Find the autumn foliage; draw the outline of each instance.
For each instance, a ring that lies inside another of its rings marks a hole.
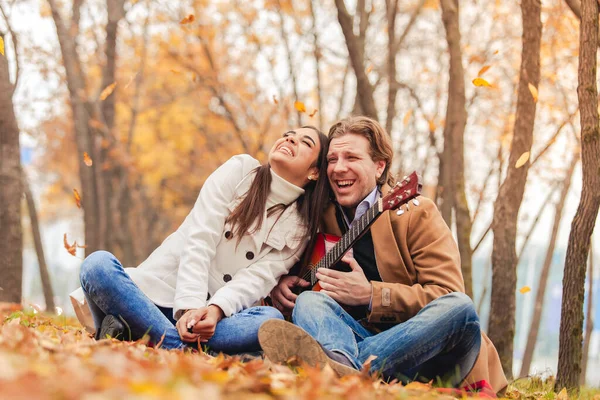
[[[432,391],[430,385],[414,383],[404,387],[399,384],[388,384],[363,374],[337,379],[332,369],[327,368],[323,371],[294,363],[289,366],[275,365],[260,358],[243,362],[238,356],[210,355],[204,353],[157,349],[146,346],[143,340],[136,342],[122,342],[111,339],[95,340],[73,319],[62,316],[49,317],[33,310],[23,311],[19,305],[0,303],[0,364],[2,371],[0,378],[0,398],[73,399],[96,395],[105,398],[194,398],[198,399],[221,398],[245,398],[249,397],[311,399],[325,397],[333,399],[359,399],[375,397],[385,399],[410,398],[451,398]]]

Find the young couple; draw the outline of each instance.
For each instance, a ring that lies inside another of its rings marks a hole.
[[[82,288],[99,338],[125,332],[125,338],[137,339],[148,333],[152,342],[171,349],[184,348],[200,341],[207,344],[211,350],[232,354],[262,350],[271,361],[284,363],[294,355],[312,365],[329,365],[340,375],[355,373],[373,354],[370,371],[382,373],[385,378],[442,380],[443,384],[484,390],[493,395],[507,386],[494,345],[480,331],[479,320],[470,299],[465,295],[458,250],[450,232],[432,201],[422,197],[402,209],[404,213],[385,212],[353,247],[353,256],[346,255],[343,260],[350,266],[351,272],[320,269],[317,275],[322,291],[306,291],[298,296],[292,292],[294,286],[308,287],[308,282],[287,274],[296,262],[307,264],[317,230],[340,236],[389,190],[394,181],[389,171],[393,154],[390,138],[377,121],[364,117],[349,117],[332,126],[328,138],[311,126],[286,132],[274,143],[265,166],[247,155],[233,157],[208,177],[190,214],[176,232],[170,235],[138,268],[125,268],[108,252],[95,252],[85,259],[81,269]],[[365,319],[356,320],[339,305],[365,306],[368,311]],[[255,306],[270,293],[274,307]],[[293,324],[285,321],[282,314],[291,312]],[[334,196],[329,203],[330,189]]]

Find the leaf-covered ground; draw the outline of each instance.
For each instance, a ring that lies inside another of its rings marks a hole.
[[[150,348],[141,342],[131,343],[107,339],[95,342],[75,320],[61,316],[49,316],[30,310],[23,311],[18,305],[0,303],[0,398],[47,399],[153,398],[186,399],[265,399],[270,398],[293,399],[311,399],[315,398],[346,399],[380,398],[385,399],[430,398],[434,399],[452,398],[421,384],[388,384],[364,374],[337,379],[331,369],[321,371],[303,366],[280,366],[258,359],[244,362],[236,357],[223,356],[213,357],[203,353],[189,353]],[[506,395],[511,398],[566,398],[566,392],[556,396],[540,382],[536,387],[512,387]],[[586,397],[600,400],[600,396],[590,392]]]

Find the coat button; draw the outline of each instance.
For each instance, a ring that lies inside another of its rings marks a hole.
[[[233,235],[231,231],[226,231],[224,235],[226,239],[231,239]]]
[[[228,282],[232,280],[232,276],[229,274],[225,274],[223,277],[224,282]]]
[[[250,251],[249,250],[246,254],[246,258],[249,260],[252,260],[254,257],[254,253]]]

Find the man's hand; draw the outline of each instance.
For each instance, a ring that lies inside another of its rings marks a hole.
[[[197,341],[200,336],[201,342],[205,343],[213,336],[218,322],[225,316],[221,308],[215,305],[210,305],[210,306],[192,310],[188,310],[177,322],[177,329],[182,341],[191,342]],[[189,333],[190,327],[192,332]]]
[[[341,304],[356,306],[361,305],[367,305],[371,302],[372,288],[362,269],[354,258],[346,254],[341,260],[350,266],[352,272],[343,272],[331,269],[321,268],[317,271],[316,276],[322,289],[321,292],[328,295]]]
[[[292,288],[298,286],[303,287],[307,287],[311,284],[300,277],[292,276],[283,276],[276,287],[271,291],[270,296],[272,300],[273,306],[279,310],[284,314],[290,314],[295,304],[295,301],[298,296],[292,292]]]

